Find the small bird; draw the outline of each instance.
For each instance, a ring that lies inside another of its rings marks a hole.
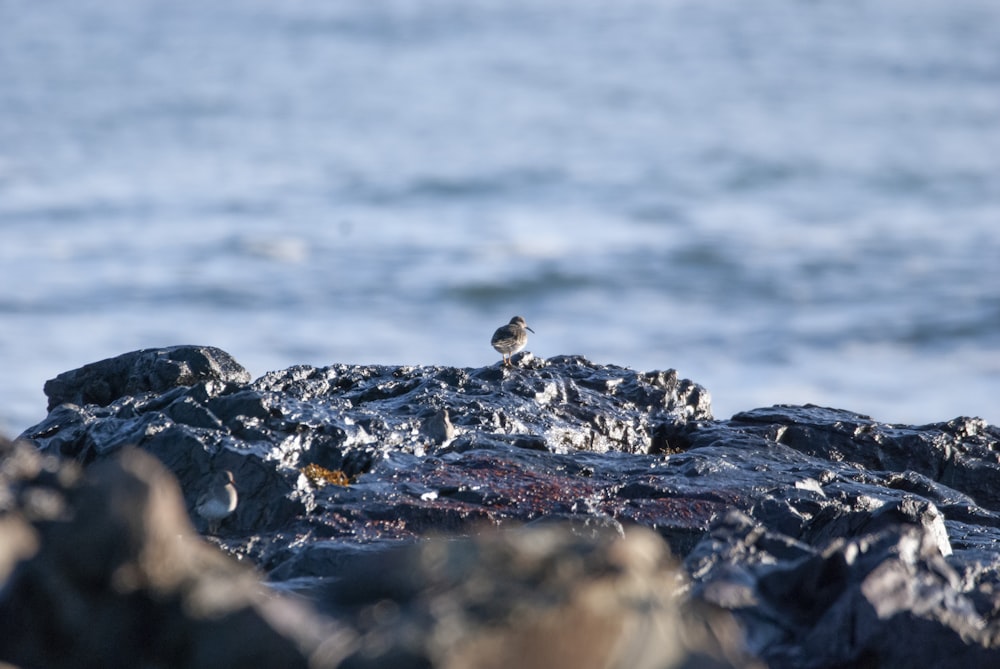
[[[453,439],[456,433],[454,426],[451,422],[449,412],[447,408],[442,408],[422,423],[421,430],[424,435],[428,437],[437,444],[443,444]]]
[[[495,350],[501,353],[505,366],[511,366],[510,356],[524,348],[527,342],[527,331],[535,332],[526,323],[522,316],[514,316],[509,323],[497,329],[491,338],[491,344]]]
[[[208,488],[199,496],[195,508],[198,514],[208,522],[208,530],[210,534],[215,534],[223,520],[233,513],[237,506],[238,496],[232,472],[228,470],[223,470],[215,473]]]

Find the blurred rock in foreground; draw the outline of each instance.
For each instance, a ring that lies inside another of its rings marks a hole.
[[[546,527],[449,540],[437,539],[393,548],[343,566],[333,586],[316,585],[315,593],[337,612],[323,615],[298,597],[270,592],[254,571],[199,539],[188,521],[176,479],[154,458],[130,447],[82,472],[74,463],[41,454],[26,443],[0,442],[0,585],[0,661],[28,667],[421,667],[634,667],[729,666],[726,653],[738,662],[739,630],[727,614],[682,612],[677,596],[680,574],[659,537],[645,530],[582,538],[561,527]]]

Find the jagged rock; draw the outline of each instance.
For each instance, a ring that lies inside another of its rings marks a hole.
[[[248,385],[214,378],[157,392],[145,391],[119,397],[106,406],[63,404],[53,409],[46,420],[22,434],[45,450],[88,463],[133,443],[154,454],[179,478],[191,509],[195,500],[188,491],[216,470],[232,470],[239,487],[256,491],[222,526],[223,533],[292,529],[298,517],[300,534],[331,523],[317,512],[325,509],[352,524],[364,519],[365,527],[347,530],[370,538],[411,536],[433,526],[452,529],[483,520],[530,520],[555,508],[569,512],[583,502],[560,493],[536,509],[522,503],[479,505],[483,471],[441,482],[438,491],[416,481],[411,489],[388,488],[367,474],[375,467],[395,469],[399,461],[433,469],[440,460],[406,459],[431,454],[453,461],[474,462],[475,455],[458,458],[457,453],[506,450],[514,457],[498,467],[516,467],[529,450],[567,452],[571,449],[641,453],[649,449],[652,426],[662,420],[711,419],[707,391],[669,371],[645,374],[617,367],[598,367],[577,356],[542,361],[521,354],[515,368],[462,369],[335,365],[327,368],[297,367],[268,374]],[[342,473],[357,484],[349,489],[317,489],[299,475],[311,465]],[[76,398],[97,382],[95,365],[62,375],[64,393]],[[370,480],[392,508],[353,500]],[[116,376],[131,353],[105,365]],[[166,357],[145,350],[135,356],[151,361]],[[507,494],[516,498],[527,494],[521,482]],[[567,478],[553,470],[550,487]],[[416,508],[409,506],[413,491],[421,487]],[[69,379],[80,379],[83,389],[71,388]],[[505,491],[496,488],[486,494],[498,499]],[[465,509],[454,506],[463,499],[471,503]]]
[[[920,427],[884,425],[857,413],[808,405],[803,407],[778,406],[739,413],[731,421],[732,425],[757,427],[774,434],[776,441],[807,454],[852,463],[870,470],[915,473],[968,495],[978,504],[993,510],[1000,510],[1000,488],[989,483],[1000,475],[1000,457],[995,453],[999,432],[979,418],[957,418],[946,423],[931,424]]]
[[[688,556],[689,570],[698,576],[694,596],[735,612],[751,632],[750,647],[776,669],[845,666],[909,667],[918,666],[994,667],[997,663],[1000,622],[994,614],[998,601],[995,595],[985,611],[973,593],[967,593],[960,574],[945,560],[950,552],[942,542],[940,518],[932,507],[910,501],[908,510],[889,503],[875,512],[873,522],[849,537],[837,538],[814,547],[768,531],[740,512],[729,512],[713,529],[709,536]],[[908,520],[893,523],[885,517],[901,513]]]
[[[190,514],[202,482],[218,470],[232,470],[241,498],[235,513],[222,522],[215,540],[227,551],[258,566],[276,589],[300,593],[333,617],[343,615],[331,593],[351,569],[399,545],[436,534],[472,535],[484,528],[564,521],[580,539],[606,541],[639,524],[662,536],[693,577],[695,600],[732,609],[744,624],[754,653],[781,667],[839,666],[877,659],[880,666],[904,666],[937,636],[968,663],[1000,662],[1000,645],[992,631],[1000,614],[1000,501],[994,486],[1000,465],[1000,430],[972,417],[924,426],[887,425],[853,412],[811,406],[778,406],[739,413],[727,421],[712,420],[708,392],[672,371],[643,373],[566,356],[542,360],[524,353],[514,356],[514,366],[473,369],[373,366],[292,367],[249,382],[213,379],[123,394],[105,405],[69,403],[54,407],[43,422],[22,434],[47,454],[59,454],[91,467],[131,443],[153,454],[177,476]],[[797,622],[804,606],[824,627],[810,632]],[[848,629],[852,618],[882,632],[875,637]],[[432,657],[400,646],[393,647],[418,664]],[[977,633],[958,622],[965,614]]]
[[[48,410],[67,403],[105,406],[126,395],[134,395],[150,391],[162,393],[178,386],[189,386],[199,382],[214,381],[221,383],[247,383],[250,379],[249,374],[227,353],[218,348],[201,346],[176,346],[167,348],[135,351],[86,365],[81,368],[63,373],[45,383],[44,392],[49,399]]]

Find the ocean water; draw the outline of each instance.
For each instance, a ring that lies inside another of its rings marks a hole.
[[[367,363],[484,366],[500,360],[488,343],[493,329],[520,313],[535,330],[528,349],[538,357],[568,354],[645,370],[672,368],[711,390],[716,417],[775,403],[813,403],[858,411],[882,421],[921,424],[970,414],[1000,423],[1000,5],[994,0],[759,0],[616,0],[299,0],[279,3],[260,0],[0,0],[0,432],[13,436],[46,415],[42,383],[62,371],[138,348],[194,343],[223,347],[255,375],[296,364]]]

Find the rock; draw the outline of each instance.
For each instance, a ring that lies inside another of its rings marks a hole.
[[[491,667],[670,667],[710,657],[718,667],[751,666],[749,659],[734,666],[729,659],[741,658],[739,629],[725,612],[678,608],[676,601],[680,574],[661,539],[646,530],[581,537],[564,527],[530,528],[453,540],[437,539],[340,558],[337,569],[312,586],[312,595],[328,611],[325,616],[297,598],[265,591],[253,571],[196,539],[174,478],[153,457],[130,447],[82,472],[74,463],[38,453],[26,444],[0,443],[0,492],[4,501],[0,530],[0,663],[53,667],[371,667],[380,666]]]
[[[483,527],[544,532],[550,524],[573,536],[545,544],[572,559],[574,540],[594,542],[595,556],[642,526],[660,535],[691,579],[689,605],[729,609],[743,625],[753,654],[775,667],[843,666],[873,662],[886,667],[913,665],[916,652],[935,658],[950,654],[975,667],[1000,662],[1000,594],[1000,501],[995,484],[1000,472],[1000,430],[972,417],[922,426],[887,425],[850,411],[805,405],[753,409],[723,421],[713,420],[707,391],[672,371],[643,373],[565,355],[544,360],[521,354],[512,367],[300,366],[266,374],[252,382],[214,378],[118,396],[107,403],[63,403],[22,436],[47,456],[70,458],[90,470],[131,444],[157,457],[179,480],[185,507],[203,533],[209,528],[193,512],[200,484],[214,471],[232,470],[241,501],[213,540],[227,552],[259,568],[274,589],[303,596],[371,651],[344,650],[347,666],[363,666],[372,657],[417,666],[446,666],[448,661],[428,645],[404,643],[407,633],[428,640],[451,629],[462,638],[480,638],[475,611],[455,602],[458,618],[434,619],[420,585],[406,585],[411,595],[374,585],[370,565],[393,584],[398,560],[424,560],[428,537],[470,537],[475,546],[445,541],[456,557],[477,549]],[[363,605],[344,610],[342,597],[351,580],[397,601],[396,628],[359,620],[380,613]],[[430,592],[443,588],[438,571],[413,571]],[[746,657],[725,651],[722,666],[746,666]],[[489,563],[496,579],[514,578],[500,564]],[[677,662],[691,662],[697,652],[684,650]]]
[[[1000,621],[981,612],[958,572],[945,560],[934,519],[920,523],[875,523],[851,536],[813,547],[772,534],[736,510],[725,516],[688,558],[691,571],[701,574],[694,596],[735,612],[751,632],[750,649],[765,659],[769,667],[879,666],[884,667],[943,666],[996,667]]]
[[[162,393],[178,386],[190,386],[200,382],[213,381],[221,383],[247,383],[251,376],[227,353],[217,348],[200,346],[176,346],[168,348],[140,350],[86,365],[78,369],[63,373],[45,383],[44,392],[49,399],[48,408],[49,412],[61,403],[106,405],[126,395],[136,395],[147,392]]]
[[[415,666],[547,669],[551,667],[598,668],[613,666],[654,669],[683,666],[685,662],[731,666],[727,653],[741,660],[738,666],[751,666],[748,658],[740,653],[741,633],[726,615],[686,610],[675,605],[680,579],[663,541],[647,530],[632,529],[623,536],[613,532],[600,538],[580,537],[557,525],[492,533],[450,541],[422,542],[387,551],[360,562],[325,592],[324,601],[336,603],[338,620],[358,625],[359,643],[343,667]]]
[[[4,474],[2,482],[7,501],[0,524],[3,552],[0,604],[0,659],[20,665],[54,667],[126,667],[143,666],[236,667],[246,666],[307,667],[309,656],[330,633],[302,604],[264,592],[253,572],[229,559],[196,538],[187,518],[175,480],[154,458],[131,448],[90,468],[83,477],[74,465],[39,455],[25,445],[0,444]]]

